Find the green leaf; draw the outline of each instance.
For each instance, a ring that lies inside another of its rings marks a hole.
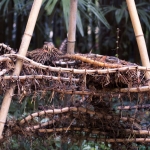
[[[1,10],[3,6],[3,13],[7,13],[6,12],[8,8],[9,0],[2,0],[0,3],[0,8]]]
[[[126,23],[126,25],[129,17],[128,8],[127,10],[127,5],[124,1],[121,6],[122,11],[123,9],[124,15],[123,17],[125,17]]]
[[[0,10],[1,10],[3,5],[5,2],[5,0],[2,0],[0,3]]]
[[[82,36],[84,36],[83,27],[81,19],[80,12],[78,10],[77,15],[77,26]]]
[[[67,30],[68,30],[69,14],[70,8],[70,0],[62,0],[63,11],[64,15],[65,22]]]
[[[104,6],[102,10],[102,11],[104,14],[105,15],[111,12],[116,10],[117,8],[113,6]]]
[[[136,4],[136,8],[137,7],[147,6],[150,5],[148,2],[141,2],[138,4]]]
[[[125,10],[124,14],[125,12],[125,17],[126,23],[126,25],[129,17],[129,14],[127,10]]]
[[[104,14],[101,9],[98,8],[95,4],[88,0],[82,0],[78,1],[79,8],[80,7],[82,7],[83,8],[86,13],[87,11],[88,16],[90,11],[91,14],[91,12],[95,15],[97,19],[103,23],[107,28],[110,28],[110,26],[105,17],[104,18]]]
[[[124,11],[121,9],[117,9],[115,12],[115,16],[117,24],[119,24],[121,20],[123,17]]]
[[[46,11],[49,16],[52,12],[53,12],[54,8],[58,1],[59,0],[49,0],[46,5],[45,8]]]
[[[150,24],[150,22],[147,17],[147,13],[143,10],[142,9],[138,9],[138,11],[140,18],[149,30],[150,30],[149,22]]]

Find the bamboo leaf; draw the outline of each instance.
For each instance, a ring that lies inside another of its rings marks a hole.
[[[142,2],[138,4],[137,3],[136,7],[148,6],[150,4],[147,2]]]
[[[129,17],[129,15],[127,9],[126,9],[124,13],[125,15],[126,25]]]
[[[147,16],[146,12],[140,9],[138,9],[138,11],[140,18],[149,30],[150,30],[149,24],[150,22],[147,17]]]
[[[70,4],[70,0],[62,0],[63,11],[64,15],[65,22],[67,30],[68,30],[69,14]]]
[[[124,11],[121,9],[117,9],[115,12],[115,16],[117,24],[119,24],[121,20],[123,17]]]
[[[2,0],[0,3],[0,10],[1,10],[3,5],[5,4],[6,0]]]
[[[0,3],[0,10],[1,10],[3,6],[3,13],[5,14],[8,8],[9,0],[2,0]]]
[[[117,8],[113,6],[107,6],[103,7],[102,11],[104,14],[104,15],[116,10]]]
[[[79,6],[80,6],[85,9],[86,8],[87,9],[95,15],[99,21],[100,21],[108,28],[110,28],[110,26],[105,17],[104,18],[104,14],[101,10],[101,9],[98,8],[95,4],[90,1],[86,0],[81,0],[78,2]]]
[[[81,19],[80,12],[78,10],[77,15],[77,26],[82,36],[84,36],[83,27]]]
[[[48,15],[50,15],[54,9],[55,6],[58,1],[59,0],[49,0],[46,5],[45,8],[46,11]]]
[[[6,12],[8,8],[9,0],[6,0],[4,7],[4,14]]]

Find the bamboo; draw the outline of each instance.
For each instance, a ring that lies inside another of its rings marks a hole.
[[[34,118],[35,117],[37,117],[42,116],[48,114],[60,114],[69,112],[73,111],[71,112],[80,112],[85,113],[96,116],[97,114],[97,117],[102,118],[104,118],[110,120],[114,118],[114,116],[108,115],[104,112],[103,111],[99,112],[94,111],[83,107],[65,107],[61,109],[51,109],[38,112],[32,114],[23,119],[18,123],[21,125],[25,123],[25,122],[30,120]],[[136,120],[134,118],[124,117],[115,116],[116,118],[116,119],[124,121],[128,121],[127,120],[132,122]]]
[[[138,109],[138,110],[141,109],[149,109],[150,108],[150,104],[144,104],[146,105],[140,104],[142,105],[129,106],[118,106],[117,109],[120,110],[125,110]]]
[[[72,54],[74,53],[75,45],[75,41],[76,27],[76,20],[77,10],[77,6],[78,0],[70,0],[70,9],[69,24],[68,37],[67,52],[67,53]]]
[[[79,54],[72,55],[66,54],[68,55],[62,56],[64,57],[73,59],[80,60],[87,63],[97,66],[102,67],[114,68],[118,68],[123,67],[123,65],[112,63],[114,64],[110,63],[106,63],[94,60],[91,59],[83,56],[77,55]]]
[[[35,25],[39,12],[40,8],[42,4],[42,0],[34,0],[31,11],[29,17],[24,34],[22,40],[20,47],[19,52],[20,55],[25,56],[27,52],[27,50],[29,46],[30,41],[32,36]],[[2,134],[4,127],[4,126],[8,112],[12,97],[14,92],[15,86],[16,85],[12,85],[10,89],[7,91],[6,91],[2,104],[0,112],[0,138],[2,138]],[[22,67],[23,62],[22,61],[18,59],[16,63],[15,69],[13,75],[19,75]]]
[[[109,138],[111,139],[107,138],[101,138],[97,139],[97,142],[101,142],[114,143],[118,143],[116,142],[121,143],[132,143],[130,142],[134,143],[133,142],[139,143],[137,142],[142,143],[149,143],[150,142],[150,138],[144,138],[146,137],[142,138],[135,138],[137,137],[133,138],[129,138],[131,137],[127,138],[126,137],[124,138]],[[95,141],[95,138],[85,138],[89,141]]]
[[[94,134],[100,134],[100,133],[104,135],[109,135],[109,132],[101,132],[100,130],[96,129],[81,128],[79,127],[71,127],[67,128],[69,127],[65,127],[63,128],[55,128],[55,132],[61,132],[69,130],[72,131],[79,131],[86,132],[90,132]],[[150,131],[146,130],[138,130],[124,129],[124,132],[126,132],[130,134],[141,135],[150,135]],[[54,132],[54,129],[40,129],[37,131],[44,133],[49,133]],[[123,130],[120,130],[120,132],[123,132]],[[27,130],[30,131],[32,130]],[[118,131],[119,133],[119,130]]]
[[[74,127],[64,127],[62,128],[55,128],[55,132],[62,132],[66,131],[64,132],[71,131],[76,131],[89,132],[93,134],[99,134],[103,135],[110,134],[106,132],[102,132],[98,130],[94,129],[94,130],[86,128]],[[54,129],[39,129],[38,132],[45,133],[50,133],[54,132]]]
[[[110,89],[110,91],[106,90],[107,91],[99,91],[101,90],[93,91],[89,91],[87,90],[83,91],[79,91],[67,90],[55,89],[56,92],[61,93],[70,94],[74,93],[72,94],[83,95],[88,95],[99,96],[103,93],[107,93],[108,95],[108,92],[113,93],[113,92],[116,93],[129,93],[127,92],[133,93],[148,92],[150,91],[150,87],[148,86],[142,86],[144,87],[140,87],[126,88],[114,89]],[[49,90],[53,90],[53,88],[48,88],[50,89],[46,89]]]
[[[149,57],[148,56],[146,44],[143,33],[142,29],[138,15],[136,7],[135,2],[134,0],[126,0],[128,8],[132,23],[136,38],[139,50],[142,63],[143,66],[150,67]],[[147,71],[146,78],[149,79],[150,77],[150,75]]]
[[[0,62],[5,62],[3,61],[12,62],[12,60],[10,58],[6,57],[4,57],[0,56]]]
[[[8,58],[9,59],[5,59],[3,58],[10,57],[15,57],[25,62],[31,63],[29,64],[33,66],[36,68],[45,70],[48,69],[49,71],[53,71],[60,72],[61,69],[61,72],[72,72],[76,74],[85,74],[85,72],[89,74],[96,73],[100,74],[115,73],[117,71],[121,72],[133,70],[138,71],[136,70],[141,71],[150,71],[150,67],[148,68],[149,67],[139,66],[124,66],[120,68],[115,68],[109,69],[111,68],[105,69],[78,69],[66,68],[58,67],[54,67],[43,65],[34,61],[30,59],[25,57],[18,54],[5,54],[4,57],[0,57],[0,62],[4,60],[11,60]]]
[[[15,53],[15,51],[9,46],[3,43],[0,43],[0,47],[4,47],[2,48],[6,49],[11,53]]]
[[[7,71],[6,69],[2,69],[0,72],[0,76],[4,75]]]
[[[85,73],[85,70],[86,70],[87,73],[98,73],[100,74],[105,73],[103,74],[110,72],[108,73],[112,73],[118,71],[119,71],[138,70],[136,69],[141,70],[149,71],[150,69],[150,68],[145,67],[141,66],[129,66],[114,64],[109,64],[96,61],[85,58],[83,56],[75,55],[68,55],[68,57],[70,56],[72,58],[76,58],[76,59],[78,58],[86,62],[90,62],[91,64],[95,63],[94,64],[102,67],[106,66],[108,67],[112,67],[112,68],[116,66],[121,68],[108,69],[110,68],[106,69],[79,69],[66,68],[58,67],[54,67],[43,65],[34,61],[30,59],[25,57],[18,54],[6,54],[3,56],[8,57],[16,57],[22,60],[23,61],[27,62],[36,67],[40,69],[49,69],[51,71],[60,71],[60,68],[62,72],[65,71],[63,72],[68,72],[81,73],[81,74]]]
[[[66,81],[70,82],[70,78],[58,77],[56,77],[51,75],[47,76],[49,75],[30,75],[16,76],[11,76],[5,75],[7,76],[2,76],[1,79],[6,80],[19,80],[20,82],[20,80],[37,79],[44,80],[42,79],[51,80],[57,80],[60,81],[58,80]],[[4,75],[2,74],[6,73],[7,70],[6,69],[2,69],[4,70],[0,71],[0,75]],[[78,82],[79,80],[80,79],[72,78],[71,77],[71,81]]]
[[[30,131],[28,132],[36,130],[41,128],[55,123],[57,121],[53,120],[52,121],[44,122],[46,123],[41,123],[41,124],[29,127],[27,127],[26,126],[25,131]]]
[[[21,125],[25,123],[26,121],[30,120],[35,117],[40,116],[47,114],[59,114],[73,111],[74,112],[79,112],[77,111],[87,113],[93,115],[98,115],[100,118],[105,117],[100,113],[96,112],[83,107],[77,107],[79,108],[75,107],[64,107],[66,108],[58,109],[51,109],[38,112],[34,113],[33,114],[26,117],[26,118],[21,120],[19,124]],[[109,116],[104,116],[108,119],[110,119],[113,117]]]

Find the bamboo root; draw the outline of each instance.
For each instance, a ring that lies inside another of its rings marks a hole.
[[[73,127],[67,128],[69,127],[65,127],[63,128],[55,128],[55,131],[58,132],[62,132],[66,130],[76,131],[89,132],[95,134],[99,134],[100,133],[104,135],[107,135],[107,132],[102,132],[96,129],[89,129],[85,128]],[[150,135],[150,131],[146,130],[136,130],[126,129],[123,131],[130,133],[128,134],[143,135]],[[43,133],[47,133],[54,132],[54,129],[39,129],[38,131]],[[122,131],[123,130],[120,131],[121,133]],[[119,132],[119,130],[117,131]]]
[[[124,66],[120,68],[116,68],[110,69],[111,68],[105,69],[92,69],[94,70],[86,69],[76,69],[68,68],[54,67],[43,65],[32,60],[26,57],[22,56],[18,54],[6,54],[3,56],[10,57],[15,57],[25,62],[29,63],[35,67],[39,68],[40,69],[45,69],[43,70],[50,69],[48,70],[53,71],[60,72],[60,70],[63,72],[72,72],[76,74],[85,74],[85,72],[88,74],[96,73],[99,74],[114,73],[117,71],[121,72],[126,71],[133,70],[146,71],[150,71],[150,68],[142,66]]]
[[[108,68],[106,67],[111,68],[119,68],[125,66],[123,65],[117,64],[113,64],[105,63],[94,60],[91,59],[83,56],[77,55],[79,54],[71,55],[67,54],[64,56],[62,56],[62,58],[65,57],[65,58],[69,58],[77,60],[81,60],[82,61],[90,64],[93,65],[101,67],[105,67]]]
[[[12,48],[7,45],[3,43],[0,43],[0,47],[4,47],[2,48],[6,49],[11,53],[16,53]]]
[[[59,77],[44,75],[25,75],[23,76],[4,76],[0,77],[1,79],[6,80],[19,80],[34,79],[40,79],[55,80],[70,81],[70,78]],[[80,79],[71,78],[71,81],[78,82],[79,80]],[[2,73],[2,75],[8,70],[5,69],[1,71],[0,74],[1,75]]]
[[[69,112],[71,111],[76,112],[80,112],[87,113],[91,115],[96,115],[100,118],[104,118],[109,120],[114,118],[112,117],[114,116],[107,115],[106,114],[104,115],[101,113],[94,111],[88,109],[83,107],[64,107],[66,108],[58,109],[54,109],[42,111],[35,113],[32,114],[21,120],[19,124],[21,125],[25,123],[25,122],[30,120],[34,118],[34,117],[41,116],[47,114],[59,114]],[[126,121],[128,120],[132,122],[136,120],[133,118],[122,117],[120,118],[116,116],[115,117],[119,119],[119,120]]]

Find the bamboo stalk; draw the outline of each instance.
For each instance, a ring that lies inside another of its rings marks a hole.
[[[18,81],[23,80],[31,79],[29,80],[33,79],[37,79],[44,80],[42,79],[51,80],[56,80],[60,81],[58,80],[66,81],[70,82],[70,78],[60,77],[56,77],[51,75],[47,76],[49,75],[30,75],[16,76],[11,76],[5,75],[7,76],[2,76],[1,79],[6,80],[20,80]],[[76,78],[71,78],[71,81],[77,82],[80,80]],[[2,75],[8,70],[4,69],[0,72],[0,76],[2,73]]]
[[[67,53],[72,54],[74,53],[75,45],[75,41],[76,27],[76,20],[77,10],[77,6],[78,0],[70,0],[70,9],[69,24],[68,37],[67,52]]]
[[[118,143],[116,142],[121,143],[132,143],[130,142],[134,143],[133,142],[139,143],[137,142],[142,143],[149,143],[150,142],[150,138],[101,138],[97,139],[97,142],[101,142],[114,143]],[[88,141],[95,141],[95,138],[87,138]]]
[[[0,43],[0,47],[4,47],[2,48],[6,49],[11,53],[15,53],[15,51],[9,46],[3,43]]]
[[[75,54],[76,55],[71,55],[67,54],[67,55],[63,57],[74,59],[77,60],[81,60],[82,61],[96,66],[103,67],[114,68],[118,68],[123,67],[123,65],[112,63],[114,64],[110,63],[106,63],[94,60],[91,59],[86,57]]]
[[[62,132],[67,130],[74,131],[75,131],[90,132],[94,134],[98,134],[100,133],[104,135],[109,135],[109,131],[107,132],[101,132],[100,130],[96,129],[81,128],[79,127],[73,127],[67,128],[69,127],[65,127],[63,128],[55,128],[55,131],[58,132]],[[125,129],[124,131],[130,134],[141,135],[150,135],[150,131],[146,130],[137,130]],[[55,132],[54,131],[54,129],[39,129],[38,132],[47,133]],[[123,132],[121,129],[120,132]],[[30,131],[32,130],[27,130]],[[119,130],[118,131],[119,133]]]
[[[55,128],[55,132],[62,132],[67,131],[65,132],[70,131],[76,131],[89,132],[93,134],[99,134],[106,135],[110,133],[108,132],[109,133],[105,132],[104,132],[94,129],[94,130],[86,128],[74,127],[64,127],[62,128]],[[54,131],[54,129],[39,129],[38,132],[45,133],[53,133]]]
[[[30,59],[25,57],[18,54],[6,54],[3,56],[8,57],[17,57],[17,58],[22,60],[23,61],[27,62],[36,67],[40,69],[49,69],[51,71],[57,71],[57,72],[61,70],[63,73],[63,71],[66,72],[71,72],[84,74],[86,70],[87,73],[100,73],[98,74],[112,73],[117,71],[121,71],[136,70],[150,71],[150,68],[145,67],[141,66],[127,66],[123,65],[122,68],[121,65],[119,66],[120,68],[116,68],[110,69],[111,68],[105,69],[79,69],[66,68],[58,67],[54,67],[43,65],[34,61]],[[107,68],[109,66],[118,66],[118,64],[111,64],[113,65],[109,64],[107,65],[106,63],[102,63],[97,61],[92,60],[91,63],[91,64],[95,62],[98,65],[102,67],[104,67],[106,64]],[[72,58],[76,58],[76,56],[80,59],[80,55],[79,58],[78,55],[73,55]],[[90,61],[89,59],[85,59],[84,61]],[[81,58],[82,59],[83,55]],[[70,56],[71,58],[71,55]]]
[[[30,120],[33,119],[33,118],[39,116],[37,117],[42,116],[48,114],[60,114],[69,112],[73,111],[71,112],[79,112],[86,113],[91,115],[95,115],[93,116],[97,115],[100,118],[104,118],[110,120],[114,118],[114,116],[108,115],[104,112],[100,111],[102,112],[98,112],[82,107],[64,107],[66,108],[58,109],[51,109],[38,112],[32,114],[23,119],[18,123],[21,125],[25,123],[25,122]],[[134,118],[124,117],[115,116],[116,118],[116,119],[124,121],[128,121],[127,120],[132,122],[136,120]]]
[[[139,105],[129,106],[118,106],[117,109],[120,110],[125,110],[138,109],[138,110],[141,109],[149,109],[150,108],[150,104],[144,104],[146,105],[141,104],[143,105]]]
[[[55,89],[55,92],[62,93],[70,94],[74,93],[72,94],[83,95],[88,95],[99,96],[103,93],[106,92],[106,93],[110,92],[111,94],[111,92],[118,93],[126,93],[130,92],[131,93],[148,92],[150,91],[150,87],[148,86],[144,86],[142,87],[138,87],[128,88],[124,88],[116,89],[118,88],[114,89],[110,89],[110,91],[106,90],[107,91],[99,91],[101,90],[93,91],[89,91],[87,90],[83,91],[79,91],[67,90]],[[45,89],[48,90],[53,90],[53,88],[48,88],[50,89]]]
[[[0,56],[0,62],[5,62],[3,61],[12,62],[12,61],[10,58],[6,57]]]
[[[39,12],[40,8],[42,4],[42,0],[34,0],[31,11],[29,17],[24,34],[22,40],[19,50],[19,54],[23,56],[25,56],[27,52],[33,32],[35,25]],[[14,92],[15,86],[16,85],[12,85],[10,89],[7,91],[6,91],[2,104],[0,112],[0,138],[2,138],[2,134],[4,127],[4,126],[8,112],[12,97]],[[22,60],[20,60],[18,59],[16,63],[15,69],[13,75],[19,75],[23,64]]]
[[[2,69],[0,72],[0,76],[4,75],[7,71],[6,69]]]
[[[128,8],[132,23],[136,38],[139,50],[142,63],[142,65],[146,67],[150,67],[149,57],[148,56],[146,44],[143,33],[142,29],[138,15],[136,7],[135,2],[134,0],[126,0]],[[150,78],[150,75],[147,71],[146,76],[147,80],[148,79]]]
[[[25,131],[29,131],[29,132],[39,129],[48,125],[53,124],[57,121],[53,120],[52,121],[44,122],[46,123],[41,123],[41,124],[29,127],[27,127],[26,126]]]
[[[149,68],[142,66],[125,66],[118,68],[113,68],[109,69],[111,68],[105,69],[78,69],[66,68],[58,67],[54,67],[43,65],[34,61],[30,59],[25,57],[18,54],[5,54],[4,57],[0,57],[0,62],[4,60],[7,61],[8,59],[8,61],[11,59],[6,57],[15,57],[25,62],[30,63],[30,65],[31,65],[39,69],[43,69],[44,70],[48,69],[49,71],[53,71],[60,72],[61,69],[61,72],[72,72],[76,74],[85,74],[85,72],[89,74],[95,73],[100,74],[115,73],[117,71],[121,72],[128,71],[135,71],[133,70],[138,71],[136,70],[141,71],[150,71],[150,66]]]
[[[87,113],[93,115],[98,115],[101,119],[103,116],[102,114],[88,109],[83,107],[77,107],[79,108],[75,107],[64,107],[66,108],[58,109],[51,109],[38,112],[34,113],[33,114],[28,116],[24,119],[21,120],[19,124],[21,125],[25,123],[26,121],[30,120],[35,117],[40,116],[47,114],[59,114],[73,111],[74,112],[79,112],[77,111]],[[111,119],[113,117],[109,116],[106,116],[107,119]]]

